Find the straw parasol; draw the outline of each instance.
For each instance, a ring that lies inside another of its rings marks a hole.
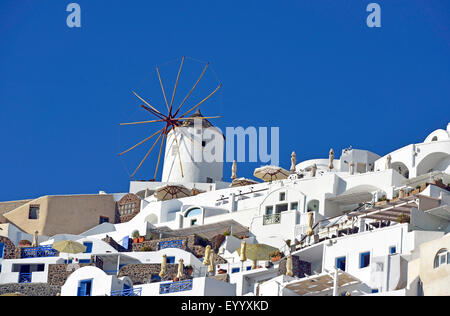
[[[314,216],[313,212],[309,212],[308,215],[308,226],[306,234],[307,236],[311,236],[314,235],[313,226],[314,220],[313,216]]]
[[[293,274],[293,264],[292,257],[290,254],[288,257],[287,255],[286,264],[286,276],[291,276],[292,278]]]
[[[209,259],[208,272],[210,273],[214,272],[214,252],[212,251],[211,250]]]
[[[38,245],[38,233],[37,229],[34,233],[32,247],[37,247]]]
[[[167,271],[167,256],[165,254],[162,256],[161,269],[159,275],[162,278],[166,275]]]
[[[251,185],[253,185],[259,183],[255,181],[250,179],[244,178],[235,178],[230,185],[230,187],[237,187]]]
[[[206,266],[210,264],[210,260],[211,246],[209,245],[207,245],[205,249],[204,259],[203,264],[204,265]]]
[[[291,166],[290,171],[291,173],[295,173],[296,161],[296,154],[294,150],[291,155]]]
[[[232,166],[232,174],[231,179],[233,179],[233,180],[237,178],[237,164],[235,160],[234,159]]]
[[[85,246],[80,243],[70,240],[61,240],[63,241],[55,242],[52,246],[52,248],[60,252],[65,253],[73,254],[82,253],[86,251],[86,246]]]
[[[256,269],[257,261],[262,260],[270,260],[270,254],[278,250],[277,248],[264,244],[246,244],[245,242],[241,242],[241,247],[236,250],[241,257],[241,261],[247,260],[247,258],[253,261],[252,269]]]
[[[180,198],[191,196],[191,191],[182,185],[166,185],[156,189],[154,195],[158,200],[163,201]]]
[[[254,176],[266,182],[277,180],[281,180],[289,178],[290,172],[280,167],[274,166],[264,166],[259,168],[255,169],[254,174]]]
[[[183,263],[184,263],[183,259],[179,259],[178,265],[178,269],[177,276],[175,276],[179,279],[182,279],[184,276],[184,267]]]
[[[329,152],[329,168],[330,170],[334,168],[333,164],[334,158],[334,150],[331,148]]]

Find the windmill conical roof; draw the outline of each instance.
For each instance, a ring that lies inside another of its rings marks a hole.
[[[214,127],[214,125],[206,119],[202,119],[202,128],[207,128]],[[182,124],[183,127],[190,127],[194,126],[194,121],[196,120],[184,120]],[[189,116],[189,118],[203,117],[202,113],[201,113],[199,108],[196,109],[195,113],[194,113]]]

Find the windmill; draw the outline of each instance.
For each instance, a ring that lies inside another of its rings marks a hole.
[[[216,88],[214,89],[199,102],[187,110],[183,108],[194,90],[202,79],[210,63],[206,63],[201,73],[195,83],[181,102],[175,106],[174,102],[176,93],[185,61],[185,57],[183,56],[180,64],[171,97],[169,102],[158,65],[156,68],[157,75],[164,99],[165,109],[161,110],[151,104],[134,91],[131,92],[143,103],[139,106],[154,118],[152,120],[148,120],[120,123],[121,126],[126,126],[144,124],[159,125],[160,129],[140,141],[131,147],[118,154],[119,156],[123,155],[144,144],[150,140],[156,138],[130,177],[133,178],[153,151],[159,145],[159,152],[154,177],[156,179],[161,157],[163,146],[167,139],[167,135],[171,132],[173,133],[176,145],[179,146],[177,134],[186,136],[190,141],[195,142],[195,139],[185,134],[181,127],[184,122],[192,120],[203,120],[217,118],[221,116],[204,116],[198,114],[199,106],[208,100],[219,91],[223,84],[218,84]],[[184,177],[183,172],[183,165],[180,153],[178,150],[178,159],[182,177]],[[197,115],[186,116],[196,109]]]

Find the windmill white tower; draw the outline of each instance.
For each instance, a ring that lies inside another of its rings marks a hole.
[[[167,135],[162,178],[162,182],[181,183],[212,183],[223,180],[223,175],[224,137],[220,130],[214,127],[207,119],[202,119],[203,116],[198,109],[195,113],[190,116],[190,118],[200,118],[197,120],[185,120],[179,128],[171,130]],[[213,149],[213,156],[220,159],[211,159],[211,154],[207,157],[206,151],[209,151]],[[174,131],[175,131],[178,144],[175,139]]]

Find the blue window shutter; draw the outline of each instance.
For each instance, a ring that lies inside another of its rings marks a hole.
[[[93,246],[92,242],[83,242],[83,245],[86,246],[86,251],[83,253],[91,253],[92,251],[92,246]]]
[[[175,257],[173,256],[169,256],[171,257],[167,257],[167,262],[168,264],[172,264],[175,263]]]
[[[4,256],[4,243],[0,243],[0,258],[1,260]]]

